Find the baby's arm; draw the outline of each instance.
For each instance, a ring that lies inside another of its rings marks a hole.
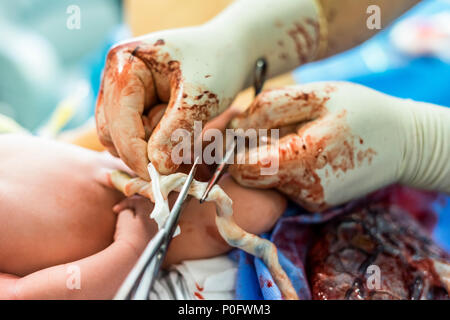
[[[137,260],[151,236],[151,226],[146,215],[136,215],[130,210],[123,210],[119,215],[116,229],[115,240],[111,245],[102,251],[89,257],[70,263],[56,266],[41,270],[22,278],[15,277],[10,275],[0,274],[0,299],[112,299],[119,287]]]
[[[12,275],[1,273],[0,274],[0,300],[11,300],[15,298],[14,290],[15,284],[19,277]]]

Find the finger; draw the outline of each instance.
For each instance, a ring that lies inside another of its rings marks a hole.
[[[217,129],[221,131],[224,131],[227,127],[231,120],[236,117],[242,113],[242,111],[236,107],[231,106],[221,114],[217,116],[209,121],[207,123],[204,127],[203,131],[205,131],[211,129]]]
[[[278,145],[274,148],[269,148],[270,152],[264,146],[248,150],[245,155],[245,163],[232,165],[229,170],[233,177],[241,184],[248,187],[265,188],[275,187],[284,193],[307,209],[313,211],[322,211],[328,207],[325,198],[326,190],[336,189],[338,184],[342,186],[345,182],[345,174],[355,168],[355,160],[354,137],[351,133],[342,115],[334,115],[330,114],[299,128],[297,133],[288,134],[274,143]],[[258,161],[253,163],[249,160],[257,153]],[[267,167],[273,169],[270,175],[261,174],[267,171]]]
[[[146,212],[143,215],[143,211],[140,212],[136,209],[126,208],[118,212],[117,226],[120,228],[120,232],[124,232],[130,235],[129,236],[141,234],[138,230],[144,228],[153,224],[149,216],[150,212]],[[132,232],[134,229],[134,233]]]
[[[229,172],[237,182],[243,186],[266,189],[269,188],[275,188],[280,186],[281,180],[279,173],[279,166],[280,156],[279,151],[281,147],[270,145],[274,148],[264,148],[260,146],[247,150],[243,151],[244,155],[243,156],[239,154],[236,158],[236,163],[230,165],[228,170]],[[263,170],[267,163],[277,165],[277,172],[267,175],[263,174]],[[280,140],[280,145],[285,145],[286,136]]]
[[[249,150],[246,155],[246,160],[245,164],[234,164],[229,168],[229,172],[238,183],[244,186],[263,189],[276,188],[307,209],[313,211],[324,209],[324,190],[322,186],[320,178],[316,171],[321,160],[313,159],[305,148],[306,142],[302,137],[296,134],[290,134],[279,140],[279,144],[275,150],[270,153],[260,147]],[[248,159],[252,156],[252,153],[258,153],[262,156],[258,162],[251,164]],[[262,174],[268,170],[268,167],[272,167],[273,171],[269,174]],[[312,146],[309,143],[307,148]]]
[[[118,213],[118,215],[116,227],[116,235],[125,234],[129,234],[130,232],[128,231],[132,230],[136,220],[135,214],[133,210],[131,209],[124,209]]]
[[[137,215],[143,215],[148,216],[151,212],[153,208],[153,205],[149,199],[143,198],[145,197],[135,195],[125,199],[120,202],[113,207],[113,211],[117,213],[121,211],[126,209],[130,209],[134,211],[136,216]]]
[[[140,215],[135,215],[134,211],[129,209],[125,209],[119,213],[117,221],[116,232],[114,237],[116,242],[117,240],[124,241],[135,248],[139,255],[146,245],[151,238],[151,236],[155,234],[157,230],[157,226],[148,216]]]
[[[267,90],[261,93],[245,112],[234,119],[230,125],[234,128],[240,128],[245,130],[250,128],[263,129],[279,128],[288,125],[305,121],[313,120],[326,113],[326,103],[329,99],[328,94],[322,90],[316,90],[310,86],[292,86],[279,89]]]
[[[156,100],[156,95],[151,73],[143,61],[134,56],[129,46],[124,46],[113,50],[108,57],[111,70],[108,70],[105,81],[104,104],[104,112],[112,140],[117,151],[123,161],[135,172],[143,178],[149,180],[147,169],[148,160],[147,155],[147,144],[145,138],[145,132],[142,120],[142,115],[146,106],[154,104]]]
[[[160,121],[164,114],[167,107],[167,104],[160,104],[153,107],[148,112],[147,116],[143,116],[143,120],[145,131],[145,136],[146,136],[145,140],[148,141],[152,133]]]
[[[241,184],[248,187],[269,188],[276,188],[294,181],[307,189],[307,185],[317,180],[314,176],[314,172],[318,167],[322,167],[322,158],[319,157],[321,151],[319,146],[315,144],[318,139],[312,137],[308,132],[307,128],[302,128],[299,134],[295,133],[289,134],[275,142],[271,142],[268,146],[261,146],[245,151],[245,158],[241,164],[237,163],[232,165],[229,170],[233,177]],[[274,170],[267,170],[270,168]]]
[[[151,135],[148,145],[148,157],[157,170],[163,174],[169,174],[175,172],[181,163],[174,161],[176,157],[172,157],[172,151],[176,145],[181,142],[171,138],[172,134],[183,131],[190,137],[194,137],[194,122],[199,121],[202,126],[207,120],[216,115],[219,106],[219,102],[216,95],[211,93],[195,96],[184,90],[182,83],[176,83],[172,89],[170,101],[164,114],[160,122]]]
[[[133,210],[128,208],[124,208],[126,209],[120,211],[118,214],[118,220],[117,224],[122,224],[122,225],[127,221],[133,220],[135,215]]]
[[[134,211],[134,205],[132,200],[129,199],[131,198],[127,198],[116,204],[113,208],[113,212],[117,213],[117,214],[126,209],[129,209]]]
[[[136,215],[139,198],[139,197],[134,195],[132,196],[127,198],[121,201],[113,207],[113,211],[116,213],[119,213],[124,210],[127,209],[133,210],[134,214]]]
[[[115,148],[110,135],[109,128],[106,121],[106,117],[104,111],[103,99],[104,85],[103,80],[102,82],[97,101],[97,105],[95,114],[97,134],[101,144],[114,156],[118,157],[118,154]]]
[[[168,103],[170,99],[171,94],[170,81],[170,71],[171,73],[170,67],[167,66],[167,71],[166,68],[161,68],[161,64],[157,62],[152,63],[150,60],[150,64],[152,68],[153,74],[153,78],[155,83],[156,91],[158,99],[164,103]]]

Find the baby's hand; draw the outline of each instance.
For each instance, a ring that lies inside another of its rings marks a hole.
[[[114,237],[114,241],[124,243],[132,247],[136,252],[139,257],[145,247],[157,230],[157,226],[155,222],[148,217],[153,209],[153,203],[149,200],[140,196],[133,196],[122,201],[113,208],[114,212],[118,213],[118,218]]]

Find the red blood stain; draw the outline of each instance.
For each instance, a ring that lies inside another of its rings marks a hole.
[[[117,105],[122,96],[137,95],[140,91],[140,83],[136,84],[131,80],[136,74],[157,75],[161,85],[156,86],[155,92],[151,96],[151,101],[147,101],[149,106],[155,105],[157,98],[160,102],[168,103],[166,113],[178,113],[171,126],[162,128],[158,123],[153,130],[152,135],[168,135],[176,129],[180,128],[192,131],[194,120],[205,121],[212,116],[218,113],[219,99],[216,94],[208,91],[207,99],[203,98],[200,103],[193,105],[184,100],[170,99],[170,97],[177,97],[181,89],[182,74],[180,62],[172,59],[171,55],[163,50],[165,43],[164,39],[159,39],[153,44],[148,44],[136,41],[117,46],[111,49],[108,54],[102,83],[96,105],[103,105],[106,97],[108,104]],[[153,162],[158,170],[163,173],[175,172],[178,167],[172,160],[170,154],[174,144],[170,141],[162,143],[155,142],[159,147],[159,153],[166,155],[164,160]],[[98,127],[103,136],[107,136],[106,129],[106,121]],[[137,160],[134,159],[122,159],[130,165]],[[199,95],[201,95],[205,88],[198,88]],[[127,143],[120,140],[122,144]],[[183,95],[184,99],[188,96]]]
[[[194,292],[194,294],[198,299],[205,300],[205,298],[198,292]]]
[[[200,287],[198,283],[195,283],[195,285],[198,291],[202,292],[204,289],[203,287]]]
[[[294,28],[288,31],[288,34],[292,39],[295,45],[299,60],[300,64],[303,64],[311,59],[311,55],[312,49],[318,44],[318,39],[314,39],[306,29],[303,24],[295,23]]]
[[[270,280],[266,279],[262,276],[260,274],[259,278],[259,282],[260,288],[264,288],[262,287],[267,286],[267,288],[271,288],[273,286],[273,282]]]
[[[395,205],[401,208],[412,216],[430,233],[432,232],[437,222],[438,217],[432,205],[442,197],[438,193],[426,191],[418,190],[398,185],[396,185],[380,190],[370,195],[369,198],[372,201],[380,201],[386,204]]]

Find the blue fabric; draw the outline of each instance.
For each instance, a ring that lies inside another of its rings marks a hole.
[[[450,81],[450,65],[433,58],[426,58],[410,59],[395,51],[390,44],[388,36],[389,28],[363,45],[338,56],[302,67],[294,72],[294,77],[298,83],[305,83],[317,81],[336,80],[350,81],[361,84],[394,96],[450,106],[450,91],[447,86]],[[239,262],[236,292],[236,299],[281,299],[280,291],[276,286],[267,269],[260,259],[256,259],[241,251],[234,251],[231,256]],[[442,203],[436,204],[436,210],[439,215],[438,224],[434,233],[435,240],[446,249],[450,251],[450,196],[446,205]],[[303,293],[303,298],[308,298],[304,293],[308,286],[304,270],[279,253],[280,263],[288,274],[294,286],[299,293]],[[423,2],[410,11],[406,16],[416,15],[426,15],[446,10],[450,12],[450,3],[442,0],[429,0]],[[323,218],[320,214],[303,217],[302,223],[317,223]],[[291,206],[285,216],[291,216],[296,209]],[[286,220],[281,219],[274,231]],[[265,237],[273,240],[273,235],[266,234]]]
[[[236,299],[241,300],[282,300],[281,292],[276,285],[272,276],[262,260],[254,257],[241,250],[235,250],[230,255],[234,260],[238,261],[238,268],[236,292]],[[307,280],[304,271],[296,266],[278,249],[278,256],[280,264],[292,282],[293,286],[302,298],[309,298],[309,289]],[[268,233],[261,235],[262,238],[274,240]],[[292,206],[286,212],[285,217],[289,217],[290,211],[294,209]]]
[[[276,285],[268,269],[262,260],[254,257],[241,250],[236,250],[231,253],[231,257],[237,261],[238,261],[238,269],[236,291],[236,299],[241,300],[282,300],[281,292]],[[280,264],[283,268],[288,276],[291,280],[293,285],[297,292],[302,292],[309,291],[306,276],[302,270],[296,266],[279,251],[278,252],[278,256]],[[263,237],[267,238],[268,234],[263,235]]]
[[[241,300],[263,300],[263,296],[261,291],[259,287],[258,275],[255,268],[254,262],[254,258],[243,251],[239,250],[234,250],[231,255],[234,259],[238,260],[238,270],[236,284],[236,299]]]

